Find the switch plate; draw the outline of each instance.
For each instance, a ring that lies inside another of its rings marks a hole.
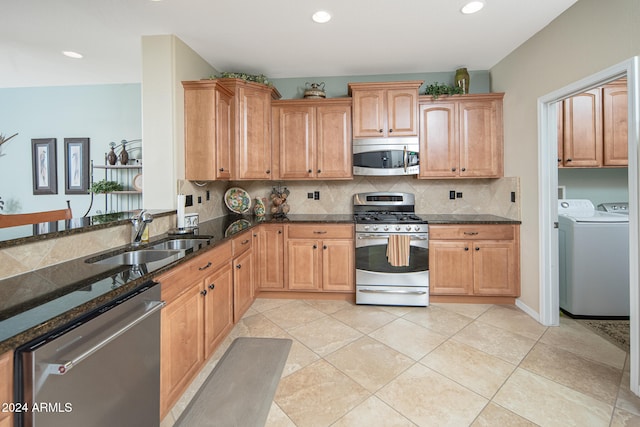
[[[456,194],[456,198],[461,198],[463,197],[463,193],[461,192],[457,192]]]
[[[206,190],[206,201],[209,201],[210,199],[210,191],[208,190]]]
[[[199,196],[197,198],[198,203],[201,204],[202,202],[202,198],[203,197]]]
[[[318,191],[314,191],[314,200],[320,200],[320,192]]]
[[[516,194],[515,192],[511,192],[511,202],[515,203],[516,201]]]
[[[307,198],[309,199],[313,199],[314,197],[314,196],[313,192],[308,192],[307,194]]]
[[[185,207],[193,206],[193,195],[186,195],[185,198]]]
[[[456,195],[455,194],[455,190],[451,190],[450,192],[449,190],[449,198],[450,200],[454,200]]]

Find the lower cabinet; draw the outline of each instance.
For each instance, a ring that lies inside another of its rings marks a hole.
[[[516,297],[520,294],[519,233],[519,225],[429,225],[429,249],[430,295],[495,296]]]
[[[291,224],[286,226],[286,289],[294,291],[354,292],[355,287],[355,281],[353,225],[322,224],[300,225]]]
[[[255,266],[255,286],[258,291],[267,290],[284,290],[284,226],[277,224],[262,224],[254,233],[254,245],[252,249],[254,254]]]
[[[0,405],[9,404],[14,402],[13,393],[13,351],[9,351],[0,356]],[[9,427],[13,426],[13,416],[11,411],[0,411],[0,427]]]
[[[247,231],[232,239],[233,253],[233,318],[234,324],[238,322],[254,301],[255,296],[252,248],[252,232]]]
[[[162,288],[162,299],[168,304],[162,309],[161,323],[160,418],[164,418],[195,377],[215,349],[233,326],[232,265],[232,250],[231,243],[225,243],[155,278]]]

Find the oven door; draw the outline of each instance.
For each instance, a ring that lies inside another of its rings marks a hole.
[[[381,144],[377,141],[373,143],[355,140],[353,147],[353,175],[380,176],[407,175],[417,175],[419,172],[419,146],[417,143],[407,142]]]
[[[417,233],[411,235],[410,245],[409,266],[394,267],[389,263],[386,255],[389,235],[384,233],[367,233],[357,232],[356,237],[356,304],[419,306],[428,306],[429,296],[428,233]]]

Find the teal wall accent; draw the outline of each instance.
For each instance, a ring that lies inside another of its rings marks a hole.
[[[599,203],[610,202],[628,202],[628,172],[627,168],[583,168],[578,169],[566,168],[560,168],[558,171],[558,184],[561,186],[566,186],[566,191],[565,198],[572,199],[588,199],[592,201],[596,207]]]
[[[9,135],[19,132],[18,136],[1,146],[0,169],[0,198],[5,202],[3,213],[21,213],[66,208],[66,200],[70,200],[74,217],[81,217],[89,207],[90,195],[65,195],[64,190],[64,138],[89,138],[91,159],[97,164],[102,164],[111,141],[131,140],[141,138],[142,127],[141,84],[114,84],[106,85],[12,88],[0,88],[0,134]],[[31,143],[32,138],[57,138],[57,195],[33,195]],[[104,208],[104,199],[94,202],[93,211]],[[96,179],[104,178],[103,170]]]
[[[354,76],[314,77],[287,78],[279,79],[271,79],[274,85],[282,95],[282,99],[290,99],[303,98],[304,93],[307,82],[312,83],[325,83],[325,90],[327,97],[331,98],[348,96],[348,83],[353,82],[378,82],[393,81],[422,80],[425,82],[420,89],[420,94],[424,93],[426,85],[435,83],[453,85],[455,70],[450,72],[404,74],[384,75]],[[491,91],[490,76],[489,71],[469,71],[470,77],[470,93],[486,93]]]

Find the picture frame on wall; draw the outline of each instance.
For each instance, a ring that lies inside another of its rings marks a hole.
[[[65,162],[65,194],[88,194],[89,185],[90,151],[89,138],[64,138]]]
[[[57,165],[56,138],[31,139],[32,147],[33,190],[33,195],[53,194],[57,194]]]

